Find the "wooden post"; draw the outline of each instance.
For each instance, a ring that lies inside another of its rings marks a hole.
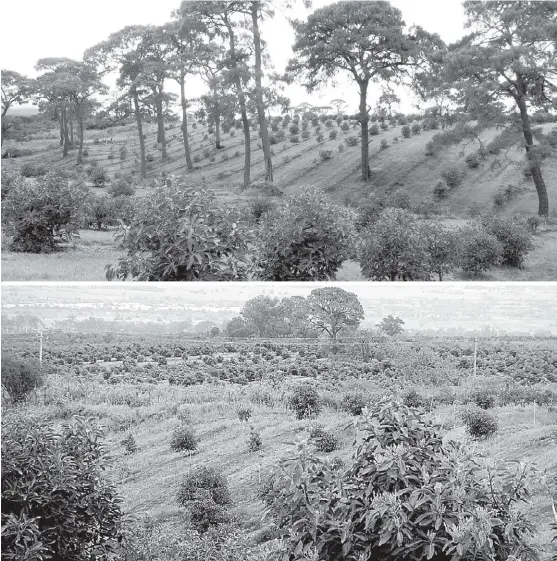
[[[477,347],[478,339],[479,338],[475,337],[474,344],[474,357],[473,370],[473,374],[474,378],[476,377],[477,369]]]
[[[39,361],[40,365],[42,365],[43,353],[43,336],[42,329],[39,333]]]
[[[534,400],[533,405],[533,414],[534,426],[536,426],[536,403]]]

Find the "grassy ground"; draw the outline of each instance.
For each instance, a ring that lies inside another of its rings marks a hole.
[[[93,381],[59,378],[51,380],[41,394],[41,405],[30,405],[29,412],[45,415],[57,422],[74,414],[96,418],[107,427],[107,443],[114,463],[110,475],[125,500],[125,508],[137,520],[148,520],[151,534],[144,537],[155,544],[154,532],[163,537],[164,551],[156,551],[158,561],[178,561],[187,553],[187,521],[185,513],[177,506],[175,498],[182,477],[191,470],[201,466],[213,466],[227,475],[234,502],[233,511],[241,534],[250,541],[261,528],[264,506],[257,496],[262,482],[282,458],[291,457],[297,441],[306,438],[310,420],[296,420],[292,412],[286,409],[277,392],[258,384],[246,387],[227,385],[220,386],[170,387],[166,385],[130,384],[110,385]],[[555,492],[557,461],[557,410],[538,406],[535,423],[533,407],[508,406],[492,409],[501,427],[495,436],[486,441],[471,441],[466,435],[455,406],[441,406],[428,413],[444,427],[445,437],[465,442],[481,461],[501,461],[506,463],[516,460],[533,463],[539,471],[533,480],[533,499],[529,514],[538,532],[534,541],[544,561],[550,559],[551,491]],[[339,434],[340,448],[331,454],[347,459],[351,456],[354,429],[347,427],[352,419],[349,415],[331,407],[325,407],[317,420]],[[186,418],[190,418],[199,440],[198,448],[193,454],[175,453],[169,448],[172,431]],[[262,433],[263,447],[260,452],[250,452],[248,448],[249,424]],[[139,449],[135,454],[126,455],[120,440],[132,433]],[[236,412],[240,405],[249,405],[253,412],[249,423],[239,423]],[[376,391],[374,382],[364,382]]]

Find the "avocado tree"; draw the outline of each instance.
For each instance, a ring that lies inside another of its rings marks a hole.
[[[500,121],[511,114],[518,123],[516,141],[523,142],[539,201],[538,215],[547,217],[549,213],[548,195],[541,168],[541,155],[534,142],[535,132],[532,127],[530,112],[534,107],[556,108],[557,101],[557,1],[498,1],[490,2],[468,1],[463,3],[467,19],[466,25],[472,32],[449,48],[444,61],[444,80],[446,87],[457,92],[456,96],[464,108],[486,126]]]
[[[412,71],[428,64],[432,51],[440,47],[442,43],[438,36],[429,34],[419,27],[406,32],[400,11],[385,1],[344,1],[331,4],[312,13],[305,22],[297,21],[293,22],[295,32],[294,57],[289,63],[288,72],[293,76],[300,76],[304,79],[306,88],[310,91],[327,84],[340,72],[349,72],[359,87],[359,119],[361,126],[361,171],[363,180],[368,182],[370,175],[369,167],[368,92],[370,84],[379,81],[399,81],[411,77]]]

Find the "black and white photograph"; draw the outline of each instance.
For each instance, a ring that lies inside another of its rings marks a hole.
[[[1,340],[1,561],[557,561],[557,0],[99,0],[87,6],[70,0],[29,0],[2,5],[0,326]]]
[[[189,284],[177,283],[28,285],[5,283],[2,304],[2,376],[3,392],[2,463],[2,559],[145,561],[387,560],[550,560],[555,558],[557,482],[557,284],[540,289],[524,283],[453,284],[450,292],[442,284],[299,283]]]
[[[3,7],[2,116],[2,279],[9,281],[247,281],[557,281],[557,38],[557,1],[499,1],[413,0],[331,2],[327,0],[195,1],[160,0],[156,3],[100,0],[89,10],[67,0],[12,2]],[[25,21],[27,38],[22,42],[19,21]]]

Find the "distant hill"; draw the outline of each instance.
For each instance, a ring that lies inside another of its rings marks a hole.
[[[32,105],[24,105],[22,106],[10,107],[8,114],[10,116],[32,116],[38,114],[39,112],[37,107]]]

